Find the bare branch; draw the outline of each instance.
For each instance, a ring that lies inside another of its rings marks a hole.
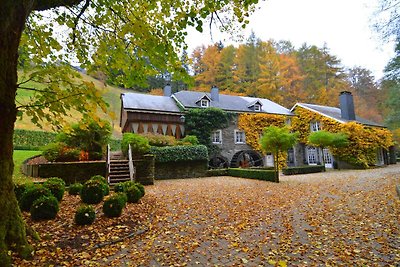
[[[44,92],[50,93],[54,91],[49,90],[45,90],[37,89],[38,88],[27,87],[17,86],[18,89],[29,90],[31,91]]]
[[[73,97],[81,95],[84,95],[84,93],[76,93],[78,94],[74,94],[59,98],[55,100],[34,105],[22,105],[17,107],[17,109],[26,109],[34,107],[45,107],[49,105],[50,104],[58,102],[62,100],[64,100]]]
[[[77,5],[83,1],[84,0],[36,0],[35,2],[34,0],[33,10],[42,11],[63,6],[66,7],[72,7]]]
[[[81,17],[86,10],[89,6],[90,2],[90,0],[86,0],[86,1],[80,12],[75,18],[74,20],[74,24],[72,36],[72,44],[75,44],[76,35],[77,25]]]

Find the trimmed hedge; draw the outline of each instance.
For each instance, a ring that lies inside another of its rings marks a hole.
[[[246,178],[253,179],[268,181],[274,182],[275,178],[275,172],[271,170],[265,170],[251,169],[235,168],[232,168],[228,169],[228,175],[230,176]]]
[[[211,169],[207,171],[207,176],[227,176],[228,174],[228,169]]]
[[[283,168],[282,171],[284,175],[290,175],[301,174],[314,173],[321,172],[325,171],[325,166],[321,165],[310,165],[306,166],[292,167]]]
[[[155,155],[155,162],[158,163],[172,162],[187,161],[195,161],[208,160],[208,154],[207,147],[203,145],[198,145],[194,146],[180,146],[158,147],[151,147],[150,152],[151,154]]]
[[[13,139],[14,149],[23,150],[41,150],[41,148],[55,141],[56,133],[51,132],[39,131],[26,130],[20,129],[15,129]]]

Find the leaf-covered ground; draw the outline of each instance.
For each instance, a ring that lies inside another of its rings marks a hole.
[[[281,177],[281,184],[229,177],[220,177],[180,180],[157,181],[155,186],[146,186],[147,193],[140,204],[129,204],[119,219],[107,219],[102,215],[101,204],[97,206],[97,218],[93,225],[84,227],[72,224],[74,211],[79,202],[79,198],[66,195],[56,220],[34,223],[27,217],[28,224],[41,234],[42,241],[32,241],[37,250],[33,260],[28,262],[15,258],[16,266],[160,266],[336,266],[396,266],[400,261],[400,201],[395,192],[395,185],[400,183],[400,165],[380,169],[356,171],[333,171],[321,174]]]

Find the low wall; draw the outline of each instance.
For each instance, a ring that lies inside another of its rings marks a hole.
[[[202,177],[206,176],[208,167],[208,160],[198,160],[196,161],[190,161],[168,162],[155,162],[155,178],[160,180],[165,179],[176,179],[189,178]]]
[[[58,177],[64,180],[68,184],[79,182],[83,182],[90,179],[93,175],[99,175],[106,176],[106,161],[93,161],[91,162],[63,162],[45,163],[37,165],[29,165],[34,168],[37,167],[37,177],[45,178],[54,177]]]
[[[152,155],[146,155],[142,158],[144,159],[133,160],[136,171],[135,178],[137,182],[139,182],[144,185],[154,185],[155,169],[154,156]]]

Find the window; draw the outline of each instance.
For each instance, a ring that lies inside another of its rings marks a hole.
[[[212,134],[212,143],[215,144],[222,144],[222,130],[216,130],[218,131],[214,131]]]
[[[308,146],[307,149],[307,161],[309,165],[317,165],[318,161],[318,153],[316,148],[314,147]]]
[[[254,111],[261,111],[261,107],[260,104],[255,104],[254,107]]]
[[[203,107],[209,107],[209,100],[205,99],[202,99],[200,102],[200,106]]]
[[[236,144],[245,144],[245,134],[244,132],[239,130],[235,130],[234,134],[234,138]]]
[[[313,122],[311,122],[311,132],[316,132],[321,130],[321,127],[319,122],[317,121]]]

